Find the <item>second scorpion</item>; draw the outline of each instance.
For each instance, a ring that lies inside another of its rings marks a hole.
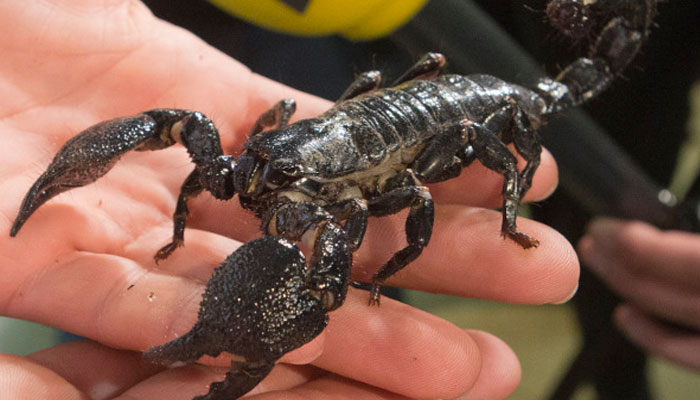
[[[195,166],[182,185],[174,214],[173,239],[155,254],[156,261],[164,259],[183,244],[189,200],[206,190],[220,200],[230,200],[237,194],[243,207],[254,212],[260,220],[264,236],[243,245],[216,268],[203,296],[198,321],[190,332],[170,342],[148,350],[143,357],[156,363],[194,362],[204,355],[216,356],[225,351],[235,356],[224,381],[211,384],[209,392],[198,399],[238,398],[252,389],[267,375],[282,355],[310,341],[326,327],[329,312],[343,305],[350,280],[353,252],[361,245],[369,216],[385,216],[409,208],[405,227],[407,246],[392,256],[372,277],[369,304],[380,304],[380,288],[387,279],[416,259],[430,242],[435,208],[426,184],[450,180],[476,160],[504,177],[501,235],[525,249],[537,247],[539,241],[516,228],[516,214],[520,201],[529,189],[540,161],[541,145],[537,131],[549,115],[574,107],[598,95],[621,73],[638,52],[648,34],[656,8],[656,0],[614,1],[551,0],[547,9],[551,22],[564,34],[575,38],[596,37],[588,55],[575,60],[554,79],[543,78],[532,88],[511,84],[489,75],[441,75],[445,58],[430,52],[387,88],[380,88],[381,74],[376,71],[365,72],[354,81],[332,108],[317,117],[289,124],[296,107],[293,100],[282,100],[258,118],[238,158],[223,154],[218,130],[203,113],[181,109],[155,109],[93,125],[67,142],[28,192],[9,234],[13,237],[40,206],[59,193],[91,183],[107,173],[121,155],[131,150],[157,150],[179,143],[186,148]],[[308,261],[294,242],[306,242],[313,251]],[[507,147],[510,143],[527,164],[519,171],[516,157]]]

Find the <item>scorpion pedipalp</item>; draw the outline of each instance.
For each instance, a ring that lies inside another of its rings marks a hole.
[[[181,187],[174,216],[174,229],[172,241],[157,252],[155,257],[156,261],[164,259],[183,242],[185,222],[188,213],[187,200],[206,190],[219,199],[229,199],[235,195],[232,176],[235,162],[232,157],[223,155],[218,132],[211,121],[201,113],[178,109],[154,109],[133,116],[121,117],[99,123],[86,129],[65,143],[59,150],[45,172],[36,181],[26,195],[11,229],[10,236],[16,236],[29,217],[44,203],[53,197],[68,190],[90,184],[106,174],[124,154],[131,150],[140,151],[164,149],[176,143],[183,143],[196,166]]]
[[[181,362],[192,363],[204,355],[217,356],[222,352],[231,353],[233,361],[224,381],[212,384],[208,394],[197,399],[236,398],[246,393],[255,386],[268,374],[279,357],[309,341],[319,334],[327,325],[327,310],[308,284],[305,258],[297,246],[280,237],[266,236],[244,244],[224,260],[215,270],[203,294],[197,322],[189,332],[163,345],[149,349],[143,354],[146,360],[163,364]]]
[[[58,152],[47,169],[36,181],[25,196],[18,215],[11,229],[10,236],[16,236],[20,229],[37,208],[53,197],[70,189],[92,183],[110,170],[119,157],[129,150],[141,148],[161,148],[167,146],[160,140],[156,122],[144,113],[135,116],[118,118],[97,124],[85,130],[65,143]]]

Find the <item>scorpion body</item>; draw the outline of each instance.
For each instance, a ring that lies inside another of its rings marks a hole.
[[[365,198],[369,198],[383,192],[387,180],[400,171],[412,168],[422,182],[431,183],[451,178],[423,165],[413,164],[427,155],[422,151],[434,142],[453,141],[456,149],[467,146],[468,139],[462,132],[462,120],[479,121],[514,102],[532,118],[539,120],[545,109],[545,102],[533,92],[486,75],[465,76],[455,75],[444,75],[431,80],[412,80],[395,87],[377,90],[342,102],[317,118],[304,121],[290,129],[264,132],[245,145],[246,151],[264,154],[275,162],[282,159],[300,160],[302,164],[299,173],[320,184],[338,182],[357,181]],[[346,199],[335,196],[322,199],[330,203]],[[460,154],[465,163],[469,162],[470,154]],[[318,199],[318,193],[310,193],[310,198]],[[334,157],[321,157],[332,153]],[[438,58],[436,53],[427,56]]]
[[[219,199],[227,200],[238,194],[240,203],[259,217],[264,237],[244,244],[216,269],[204,293],[197,322],[190,332],[170,342],[146,351],[145,358],[158,363],[193,362],[205,354],[215,356],[225,351],[235,356],[224,381],[212,384],[208,393],[199,399],[236,398],[246,393],[268,374],[277,358],[313,339],[325,328],[328,312],[342,306],[350,280],[353,251],[360,247],[369,216],[383,216],[409,208],[406,224],[407,244],[376,272],[371,283],[370,304],[379,304],[379,289],[384,281],[418,257],[431,238],[434,210],[427,184],[451,179],[475,160],[504,176],[501,234],[524,248],[536,247],[539,241],[516,229],[517,207],[530,186],[540,160],[541,146],[537,131],[548,116],[584,102],[602,92],[635,56],[648,34],[657,0],[598,1],[552,0],[546,11],[558,30],[572,37],[586,37],[593,29],[600,29],[587,57],[578,58],[553,79],[544,77],[531,90],[488,75],[439,75],[446,61],[439,53],[428,53],[390,87],[380,88],[381,74],[375,70],[360,75],[332,108],[315,118],[288,123],[296,108],[293,100],[281,100],[257,119],[238,159],[223,154],[217,129],[209,119],[199,112],[177,109],[154,109],[134,116],[118,118],[95,125],[67,142],[28,192],[10,232],[14,237],[33,212],[56,194],[94,181],[106,173],[121,155],[130,150],[158,150],[180,142],[185,147],[196,166],[183,183],[175,208],[173,240],[155,254],[156,262],[169,256],[183,242],[189,199],[206,190]],[[294,242],[303,241],[313,250],[308,262]],[[527,165],[518,171],[516,157],[506,146],[511,143]],[[595,16],[606,16],[602,23]]]

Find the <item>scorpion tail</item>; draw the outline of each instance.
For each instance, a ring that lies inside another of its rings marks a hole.
[[[576,39],[588,36],[592,30],[601,29],[587,57],[581,57],[565,68],[555,79],[545,78],[538,82],[537,88],[548,100],[548,113],[555,113],[580,104],[596,96],[606,89],[636,56],[649,33],[656,10],[657,0],[630,0],[589,2],[582,0],[551,0],[546,10],[550,21],[563,35]],[[601,26],[598,16],[609,16]]]

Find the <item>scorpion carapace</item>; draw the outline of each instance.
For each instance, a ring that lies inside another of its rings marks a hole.
[[[602,92],[635,56],[648,34],[656,8],[656,0],[618,1],[552,0],[546,10],[552,21],[564,34],[576,38],[594,37],[588,55],[574,61],[555,78],[542,78],[532,90],[488,75],[440,75],[446,60],[438,53],[428,53],[390,87],[380,88],[381,75],[376,70],[359,75],[332,108],[315,118],[289,123],[295,109],[294,100],[283,100],[261,115],[253,127],[238,159],[223,154],[217,129],[202,113],[179,109],[154,109],[134,116],[118,118],[94,125],[67,142],[28,192],[9,235],[15,236],[32,213],[42,204],[61,192],[90,183],[104,175],[124,152],[162,149],[178,142],[186,148],[195,166],[182,185],[175,209],[173,240],[154,255],[157,263],[183,244],[188,200],[206,190],[218,199],[227,200],[238,194],[242,206],[253,211],[261,221],[264,237],[241,246],[216,269],[203,296],[198,322],[188,334],[145,352],[146,359],[159,363],[194,362],[204,354],[215,356],[225,351],[235,356],[224,382],[214,383],[201,399],[236,398],[246,393],[268,374],[278,357],[310,341],[325,328],[328,313],[343,304],[350,278],[353,251],[360,246],[369,216],[383,216],[409,208],[405,229],[407,244],[376,272],[371,283],[370,304],[379,304],[379,289],[384,281],[418,257],[431,238],[434,210],[427,184],[454,178],[475,159],[504,176],[501,234],[524,248],[536,247],[539,241],[515,229],[518,204],[528,190],[540,160],[541,145],[537,132],[546,116],[580,104]],[[305,240],[313,250],[308,262],[293,242]],[[511,143],[527,165],[518,171],[516,157],[506,146]]]

